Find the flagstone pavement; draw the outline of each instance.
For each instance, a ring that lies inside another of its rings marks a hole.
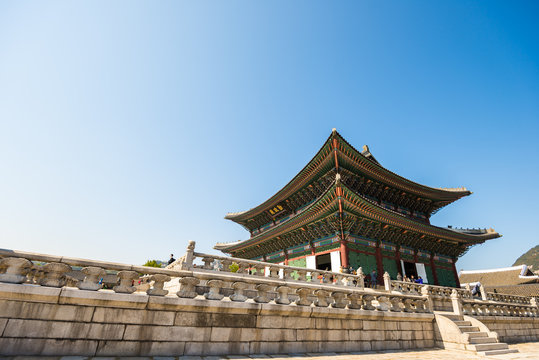
[[[294,360],[325,360],[329,359],[334,360],[539,360],[539,342],[525,343],[510,345],[510,348],[519,350],[519,353],[515,353],[489,356],[482,356],[471,352],[456,350],[437,349],[420,351],[382,351],[355,353],[331,353],[276,355],[227,356],[207,356],[155,357],[89,357],[33,357],[29,356],[5,357],[0,357],[1,359],[18,360],[40,359],[55,360],[107,360],[118,359],[125,360],[129,359],[138,360],[215,360],[226,359],[247,360],[251,359]]]

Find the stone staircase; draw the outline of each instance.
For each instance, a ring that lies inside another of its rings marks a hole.
[[[498,341],[497,334],[486,330],[488,330],[483,324],[480,329],[479,320],[466,319],[463,315],[459,315],[447,313],[442,314],[437,314],[437,316],[442,316],[450,320],[457,327],[460,332],[460,343],[463,349],[476,352],[477,354],[484,355],[495,355],[519,352],[515,349],[510,349],[506,343],[502,343]],[[444,331],[448,331],[448,327],[445,327]]]

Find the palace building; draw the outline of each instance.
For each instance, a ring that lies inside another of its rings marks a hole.
[[[456,260],[472,246],[502,236],[492,229],[465,229],[430,225],[430,217],[443,207],[472,193],[464,188],[433,188],[413,182],[394,173],[381,166],[365,145],[362,152],[351,146],[334,128],[332,133],[313,159],[285,186],[268,200],[248,211],[227,214],[225,218],[240,224],[250,232],[250,239],[229,243],[217,243],[215,248],[234,257],[278,263],[292,266],[326,270],[339,271],[340,267],[357,269],[360,265],[366,275],[375,269],[381,283],[382,274],[387,271],[394,280],[399,274],[420,276],[429,284],[449,286],[460,286],[455,265]]]

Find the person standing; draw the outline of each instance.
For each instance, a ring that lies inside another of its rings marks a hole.
[[[376,289],[377,283],[377,274],[375,270],[372,270],[371,275],[371,287],[375,289]]]
[[[170,254],[170,258],[168,262],[168,265],[172,264],[175,260],[176,262],[176,259],[175,259],[173,254]]]

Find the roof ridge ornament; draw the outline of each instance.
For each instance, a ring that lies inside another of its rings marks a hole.
[[[341,180],[341,176],[338,172],[335,177],[336,184],[339,185],[340,185]]]

